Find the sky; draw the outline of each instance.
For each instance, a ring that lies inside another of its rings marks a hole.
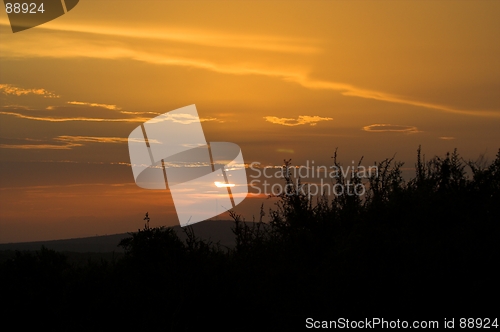
[[[289,158],[295,166],[314,161],[316,165],[331,165],[335,148],[341,162],[347,165],[362,158],[366,165],[392,157],[404,163],[405,174],[411,177],[419,145],[428,159],[456,149],[467,160],[475,160],[481,156],[492,161],[500,146],[500,3],[495,1],[149,1],[82,0],[68,13],[40,26],[13,34],[6,12],[0,15],[0,243],[70,238],[128,232],[142,228],[144,213],[149,212],[152,226],[171,226],[179,224],[170,192],[141,189],[134,183],[126,139],[134,128],[157,115],[189,105],[196,104],[207,142],[232,142],[239,145],[246,164],[257,162],[264,166],[280,166]],[[250,194],[234,211],[249,220],[259,217],[260,204],[272,209],[276,200]],[[227,213],[217,217],[228,220]]]

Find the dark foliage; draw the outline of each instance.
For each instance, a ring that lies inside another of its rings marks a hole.
[[[214,328],[218,330],[299,330],[305,327],[305,318],[332,320],[339,317],[358,318],[441,319],[455,317],[491,317],[498,313],[498,281],[500,202],[500,151],[491,165],[463,161],[456,152],[425,161],[419,148],[415,177],[406,183],[401,176],[401,164],[389,158],[378,164],[379,174],[368,179],[366,197],[348,196],[320,197],[311,201],[307,195],[307,184],[287,186],[289,192],[281,196],[275,209],[268,212],[269,222],[262,221],[249,224],[233,213],[236,247],[230,249],[197,238],[190,227],[185,229],[187,240],[182,242],[171,228],[149,228],[149,224],[120,243],[127,253],[116,261],[89,262],[85,267],[68,264],[64,255],[43,248],[37,253],[20,253],[0,265],[0,282],[5,289],[2,302],[9,303],[9,315],[37,313],[43,318],[35,324],[63,330],[159,330],[182,331]],[[362,181],[358,178],[339,178],[338,183]],[[285,170],[284,181],[293,184],[293,179]]]

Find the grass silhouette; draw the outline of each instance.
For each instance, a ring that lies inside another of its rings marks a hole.
[[[15,258],[0,265],[0,282],[8,287],[3,298],[14,314],[34,310],[43,315],[37,326],[48,324],[54,329],[89,330],[116,329],[129,330],[161,330],[182,331],[212,328],[235,331],[274,330],[299,330],[304,328],[306,318],[312,317],[317,320],[333,320],[340,317],[361,319],[375,317],[407,319],[439,319],[455,317],[491,317],[498,313],[491,304],[498,296],[498,245],[500,214],[500,149],[493,163],[464,161],[456,151],[426,161],[418,148],[415,178],[405,181],[401,173],[402,163],[387,159],[377,164],[379,172],[368,179],[367,191],[364,197],[343,195],[310,198],[306,184],[297,183],[287,171],[284,177],[288,192],[281,195],[275,209],[269,211],[267,221],[262,207],[259,222],[247,223],[232,211],[237,246],[229,248],[196,237],[191,227],[184,228],[188,239],[183,242],[171,228],[151,228],[147,225],[120,242],[126,254],[115,261],[90,262],[85,266],[74,266],[67,263],[63,255],[43,248],[38,253],[18,252]],[[337,177],[336,182],[361,181],[351,174],[351,178]],[[335,153],[333,163],[338,165]]]

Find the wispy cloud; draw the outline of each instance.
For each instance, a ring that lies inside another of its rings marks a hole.
[[[76,143],[80,145],[79,143],[87,142],[90,143],[127,143],[127,138],[119,137],[108,137],[86,136],[59,136],[55,138],[54,139],[54,140],[64,142],[72,143]]]
[[[68,142],[56,143],[52,140],[30,139],[31,138],[19,139],[9,139],[3,138],[0,140],[7,143],[0,143],[0,148],[5,149],[35,150],[68,150],[77,147],[82,146],[83,144],[72,142]]]
[[[294,150],[292,149],[288,149],[280,148],[275,151],[283,153],[288,153],[293,154],[294,152]]]
[[[215,118],[199,118],[190,114],[178,113],[174,114],[168,113],[161,116],[163,117],[157,118],[152,119],[148,122],[153,123],[159,122],[170,121],[176,123],[185,124],[189,124],[197,122],[201,122],[216,121],[219,119]]]
[[[370,99],[393,103],[413,106],[436,110],[465,115],[469,115],[489,117],[500,117],[500,112],[495,111],[477,110],[461,110],[448,106],[440,104],[416,100],[408,97],[395,95],[390,93],[366,89],[354,86],[354,85],[344,83],[312,79],[305,75],[300,75],[283,76],[283,79],[287,81],[294,82],[304,87],[311,89],[316,89],[337,91],[346,96],[357,97],[366,99]]]
[[[34,149],[47,150],[69,150],[77,147],[81,147],[88,143],[109,143],[114,144],[119,143],[123,144],[128,142],[128,138],[118,137],[83,136],[66,136],[62,135],[51,139],[32,139],[28,138],[22,139],[9,139],[3,138],[0,140],[7,143],[0,143],[0,148],[9,149],[34,150]]]
[[[140,123],[145,122],[151,120],[151,118],[141,118],[143,117],[135,118],[102,118],[80,117],[54,117],[46,116],[46,117],[26,115],[16,112],[12,112],[0,111],[0,115],[8,115],[24,119],[40,121],[55,122],[71,122],[75,121],[88,122],[135,122]],[[199,118],[200,122],[219,121],[217,118]],[[188,120],[183,120],[187,123]],[[180,122],[181,120],[177,121]]]
[[[3,94],[7,95],[11,95],[20,96],[32,94],[34,95],[38,95],[42,96],[46,98],[57,98],[61,97],[57,95],[42,88],[37,88],[27,89],[15,86],[11,84],[0,84],[0,90]]]
[[[129,30],[110,27],[105,29],[95,26],[65,26],[57,23],[40,27],[37,29],[52,29],[55,33],[45,36],[44,47],[39,47],[38,41],[27,35],[5,44],[0,45],[0,51],[7,56],[22,57],[29,56],[54,58],[79,57],[106,59],[126,59],[159,65],[195,68],[220,73],[234,75],[261,75],[295,83],[307,89],[336,91],[344,96],[369,99],[459,114],[500,118],[500,112],[493,110],[461,110],[448,105],[430,102],[411,97],[397,95],[389,92],[369,89],[342,82],[312,78],[302,58],[300,62],[275,63],[259,62],[256,57],[246,59],[236,55],[232,61],[225,57],[215,56],[211,49],[204,52],[190,52],[181,46],[174,52],[171,47],[167,53],[158,48],[152,49],[134,47],[137,38],[145,40],[175,42],[199,45],[214,48],[248,48],[264,51],[301,53],[305,54],[321,52],[318,41],[304,40],[276,37],[221,34],[213,32]],[[69,44],[65,34],[69,31],[82,33],[73,36]],[[89,33],[99,35],[102,39],[88,38]]]
[[[4,144],[0,144],[0,148],[7,149],[12,149],[31,150],[35,149],[40,150],[67,150],[71,149],[76,146],[82,146],[80,145],[71,144],[63,145],[41,144],[18,144],[14,145]]]
[[[44,116],[46,117],[27,115],[15,112],[0,111],[0,115],[8,115],[24,119],[41,121],[54,122],[69,122],[73,121],[92,122],[144,122],[150,119],[148,118],[101,118],[79,117],[58,117]]]
[[[93,107],[98,107],[113,110],[118,110],[122,109],[115,105],[103,104],[86,102],[70,101],[69,100],[68,104],[75,105],[81,105]]]
[[[455,137],[447,136],[441,136],[443,137],[439,137],[439,139],[444,140],[452,140],[456,139]]]
[[[212,31],[202,31],[175,29],[145,29],[137,28],[131,29],[124,26],[119,27],[90,25],[83,25],[73,24],[69,25],[54,22],[50,25],[46,25],[38,28],[52,30],[70,32],[77,32],[96,35],[114,37],[121,37],[139,39],[146,39],[159,41],[176,42],[195,45],[213,47],[248,49],[274,52],[312,54],[320,52],[320,48],[315,45],[319,42],[316,40],[276,36],[249,34],[242,34]],[[0,24],[9,24],[5,21],[0,21]]]
[[[300,116],[299,115],[297,119],[291,118],[280,118],[272,116],[268,116],[264,117],[265,120],[274,124],[278,124],[286,126],[295,126],[308,124],[312,126],[315,126],[318,122],[325,121],[330,121],[334,119],[328,117],[312,116]]]
[[[5,115],[30,120],[52,122],[73,122],[77,121],[84,122],[123,122],[142,123],[150,120],[159,114],[155,112],[135,112],[125,111],[116,105],[100,104],[96,103],[70,102],[71,105],[100,108],[112,111],[104,113],[94,112],[96,115],[104,114],[108,117],[101,117],[83,116],[80,114],[89,114],[88,109],[83,108],[81,111],[77,106],[75,109],[75,116],[68,117],[68,110],[64,108],[56,106],[50,106],[43,110],[38,110],[14,105],[2,107],[3,111],[0,111],[0,115]],[[190,115],[184,115],[180,114],[174,115],[167,114],[167,120],[183,123],[191,123],[199,118],[190,118]],[[225,122],[215,117],[203,117],[198,120],[204,122]],[[140,115],[151,115],[146,117]]]
[[[158,115],[161,113],[156,112],[152,112],[146,111],[142,112],[138,111],[125,111],[121,110],[120,113],[125,114],[135,115],[150,114],[154,115]]]
[[[416,133],[420,132],[417,127],[413,126],[396,125],[388,124],[374,124],[363,127],[364,132],[365,131],[372,132],[391,132],[410,133]]]
[[[85,161],[65,160],[30,160],[30,162],[45,163],[61,163],[82,164],[86,164],[107,165],[117,165],[126,166],[130,166],[132,165],[128,162],[111,162],[91,161]]]

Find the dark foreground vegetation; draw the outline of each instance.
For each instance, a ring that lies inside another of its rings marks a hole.
[[[121,242],[126,254],[117,260],[90,261],[83,265],[70,264],[64,254],[42,248],[37,253],[17,252],[16,257],[0,264],[4,324],[15,317],[17,329],[26,324],[40,326],[49,325],[52,330],[164,330],[168,331],[201,330],[277,330],[299,330],[305,328],[305,319],[331,320],[341,317],[356,319],[379,317],[389,319],[433,319],[498,316],[499,296],[500,150],[492,164],[466,162],[454,153],[424,161],[419,152],[415,178],[405,182],[401,175],[401,164],[388,159],[379,164],[379,176],[370,178],[366,197],[342,196],[311,201],[296,187],[281,197],[275,209],[266,213],[265,221],[249,225],[233,214],[237,246],[230,249],[197,238],[190,228],[186,228],[187,240],[183,241],[169,228],[143,228]],[[283,180],[293,183],[289,176]],[[341,183],[348,179],[338,178]]]

